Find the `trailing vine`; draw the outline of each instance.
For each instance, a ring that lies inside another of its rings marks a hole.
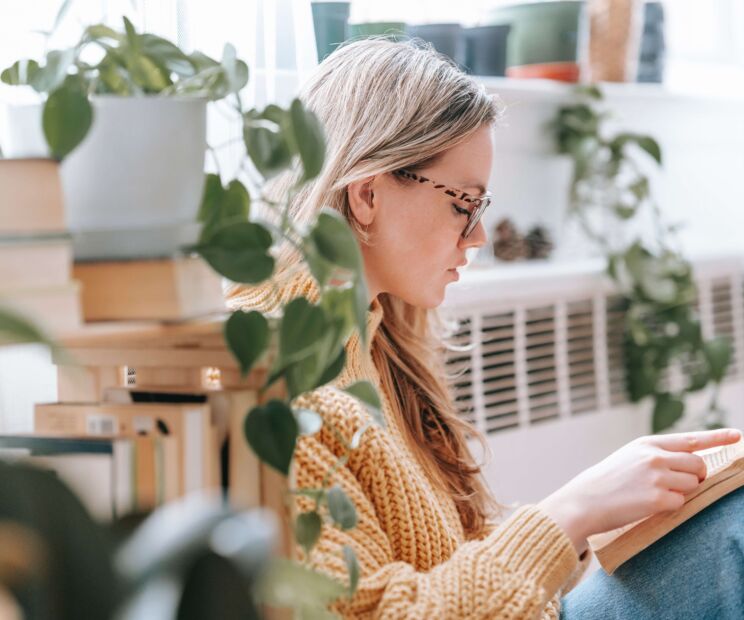
[[[572,158],[573,170],[569,195],[569,216],[575,218],[588,238],[606,257],[608,274],[621,295],[624,314],[623,352],[627,393],[633,403],[649,397],[653,400],[652,431],[659,432],[672,426],[684,416],[686,396],[712,385],[711,399],[698,422],[710,428],[723,425],[724,414],[718,403],[719,391],[731,359],[731,345],[726,337],[705,340],[694,306],[697,293],[691,265],[675,246],[676,227],[665,224],[657,204],[652,200],[650,179],[643,169],[650,161],[661,167],[662,153],[659,144],[649,135],[621,132],[610,136],[605,123],[610,116],[602,105],[603,95],[596,85],[578,87],[576,103],[560,107],[550,126],[558,152]]]
[[[320,173],[325,160],[325,137],[317,117],[296,98],[287,109],[273,104],[261,110],[245,108],[239,94],[248,82],[249,70],[230,44],[226,44],[220,61],[198,52],[187,54],[170,41],[156,35],[138,32],[126,17],[121,32],[103,24],[87,26],[79,42],[69,49],[48,51],[42,61],[20,59],[1,72],[0,80],[10,85],[29,86],[45,97],[42,126],[51,152],[58,160],[68,156],[83,141],[91,126],[95,109],[89,98],[99,94],[122,96],[186,96],[226,102],[241,131],[231,142],[242,141],[246,150],[239,169],[250,177],[252,192],[239,178],[224,181],[219,173],[206,175],[198,217],[201,227],[198,243],[184,250],[197,253],[218,273],[234,282],[254,285],[273,281],[276,268],[275,256],[281,244],[288,243],[298,250],[320,289],[318,304],[299,296],[284,305],[278,318],[258,311],[234,311],[224,324],[224,337],[244,376],[271,351],[274,362],[262,391],[282,380],[286,395],[247,410],[243,429],[246,440],[260,460],[289,478],[297,440],[330,424],[316,412],[294,406],[297,396],[333,381],[345,366],[345,343],[355,330],[365,343],[369,302],[361,253],[351,228],[336,210],[323,210],[308,226],[300,226],[289,218],[289,204],[294,193]],[[324,524],[346,530],[356,526],[357,518],[354,502],[332,481],[371,424],[382,424],[380,397],[371,383],[362,380],[344,388],[369,409],[371,422],[342,443],[344,451],[316,489],[289,488],[288,505],[297,495],[311,498],[311,508],[295,516],[292,528],[297,542],[305,551],[305,562],[275,561],[261,591],[267,603],[292,608],[301,618],[328,618],[327,606],[340,597],[353,595],[359,578],[359,566],[352,547],[341,550],[349,572],[346,585],[312,569],[311,557]],[[282,172],[294,172],[299,180],[280,202],[269,200],[261,193],[266,182]],[[38,339],[42,337],[12,315],[0,312],[0,333],[7,332],[15,338]],[[277,215],[273,223],[256,216],[257,204]],[[83,52],[90,46],[101,52],[94,63],[83,60]],[[70,0],[59,10],[62,16]],[[343,439],[333,426],[329,430]]]

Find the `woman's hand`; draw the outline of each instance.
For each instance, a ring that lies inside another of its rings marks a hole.
[[[677,510],[684,504],[684,495],[694,490],[707,475],[703,458],[690,452],[734,443],[742,437],[740,431],[733,429],[720,430],[641,437],[624,446],[596,465],[586,470],[540,503],[540,507],[566,531],[580,555],[586,549],[588,536],[620,527],[660,512]]]

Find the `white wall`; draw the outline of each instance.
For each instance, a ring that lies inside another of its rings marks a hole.
[[[743,248],[744,214],[744,186],[739,181],[744,170],[744,99],[698,95],[676,94],[658,85],[609,85],[602,85],[615,120],[609,129],[647,133],[659,140],[663,154],[663,167],[658,173],[652,165],[652,192],[668,221],[686,223],[680,237],[684,249],[696,254],[738,252]],[[489,91],[499,95],[506,105],[504,124],[495,132],[495,155],[491,184],[495,199],[484,218],[490,233],[497,220],[509,216],[521,227],[543,222],[561,237],[572,164],[566,156],[556,156],[551,135],[546,126],[561,106],[573,101],[572,86],[543,80],[524,81],[490,78],[484,81]],[[573,229],[568,227],[562,255],[582,255],[588,248],[577,244]]]

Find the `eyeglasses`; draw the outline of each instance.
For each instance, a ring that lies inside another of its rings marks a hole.
[[[491,192],[486,192],[482,197],[475,197],[461,190],[444,185],[416,173],[403,169],[393,171],[394,175],[422,183],[427,183],[432,184],[434,188],[439,190],[458,201],[471,205],[473,209],[467,209],[469,212],[467,222],[464,229],[461,234],[461,238],[467,238],[476,227],[486,208],[490,205],[492,198]]]

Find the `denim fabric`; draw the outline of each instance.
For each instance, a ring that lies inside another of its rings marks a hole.
[[[610,577],[602,569],[587,579],[562,599],[561,620],[583,620],[587,619],[618,620],[744,620],[744,487],[718,501],[624,564]]]

